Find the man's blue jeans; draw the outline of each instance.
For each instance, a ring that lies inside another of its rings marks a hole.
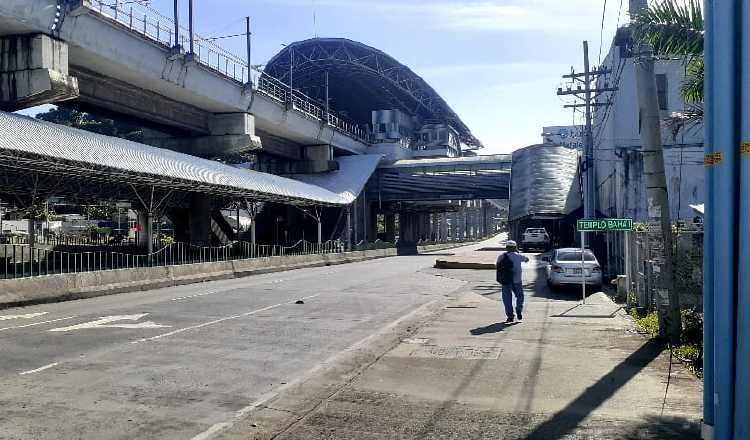
[[[512,284],[502,285],[502,298],[504,305],[507,318],[510,319],[514,318],[513,304],[512,297],[515,293],[516,301],[516,313],[520,315],[523,311],[524,299],[523,287],[522,283],[514,283]]]

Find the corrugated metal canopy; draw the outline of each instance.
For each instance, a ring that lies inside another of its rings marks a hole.
[[[78,180],[107,181],[119,184],[146,185],[175,190],[200,192],[223,196],[252,198],[258,200],[307,205],[346,205],[354,200],[347,190],[337,193],[321,187],[270,174],[235,168],[221,163],[113,137],[106,136],[0,111],[0,167],[23,173],[35,173],[59,176]]]
[[[359,155],[355,156],[344,156],[336,158],[339,164],[339,170],[327,173],[311,174],[300,174],[289,176],[293,179],[323,188],[344,197],[353,202],[362,190],[382,159],[382,155]]]
[[[566,147],[547,144],[539,144],[516,150],[513,155],[509,220],[515,220],[532,215],[550,218],[564,217],[582,206],[578,167],[578,151]]]

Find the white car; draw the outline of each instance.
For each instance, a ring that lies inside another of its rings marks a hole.
[[[547,264],[546,273],[547,285],[553,288],[563,286],[581,285],[583,280],[589,286],[594,286],[600,288],[602,285],[602,272],[601,267],[593,252],[587,249],[583,252],[583,262],[580,248],[563,248],[553,250],[542,258]]]

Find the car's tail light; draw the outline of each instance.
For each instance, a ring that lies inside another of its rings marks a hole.
[[[563,273],[564,271],[564,270],[561,266],[557,265],[552,265],[551,268],[552,271],[556,273]]]
[[[601,267],[599,266],[594,266],[592,269],[593,272],[601,272]]]

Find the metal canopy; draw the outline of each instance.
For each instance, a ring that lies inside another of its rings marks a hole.
[[[304,205],[345,205],[354,201],[348,193],[338,194],[316,186],[274,175],[231,167],[221,163],[113,137],[106,136],[0,111],[0,168],[5,176],[0,182],[0,191],[19,192],[18,183],[31,174],[45,176],[47,180],[66,180],[78,182],[76,191],[85,191],[84,187],[101,186],[104,182],[114,186],[130,185],[137,186],[149,185],[158,189],[206,193],[217,196],[251,198],[256,200]]]
[[[339,165],[339,170],[325,173],[309,174],[297,174],[288,176],[292,179],[326,189],[343,197],[345,197],[353,202],[361,192],[382,159],[382,155],[359,155],[355,156],[343,156],[336,158]]]
[[[447,158],[416,160],[402,160],[383,163],[368,184],[368,197],[375,199],[394,202],[403,201],[467,200],[486,199],[508,199],[510,194],[510,173],[511,163],[509,155],[496,155],[461,158]]]
[[[458,131],[461,142],[470,147],[481,148],[481,143],[442,98],[418,75],[386,53],[361,43],[341,38],[314,38],[290,44],[270,60],[264,70],[264,75],[268,75],[288,84],[291,80],[293,87],[322,102],[326,99],[325,74],[329,76],[329,95],[331,106],[340,113],[346,113],[359,123],[370,124],[372,110],[399,109],[410,115],[418,116],[424,122],[436,122],[447,123]]]

